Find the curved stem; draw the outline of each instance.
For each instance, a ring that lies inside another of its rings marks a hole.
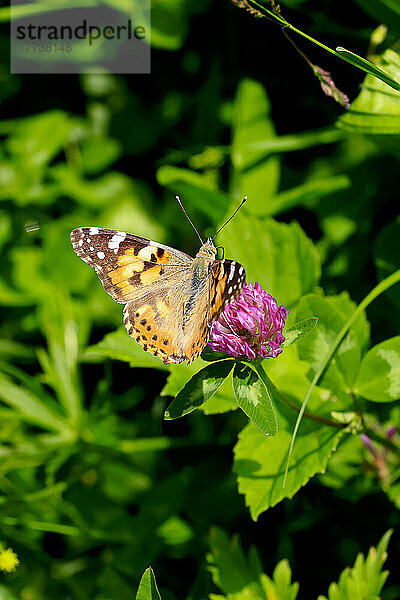
[[[365,297],[339,332],[331,347],[327,353],[320,366],[313,378],[305,398],[301,406],[293,433],[286,466],[283,486],[285,486],[289,466],[296,436],[309,399],[313,389],[318,382],[341,343],[344,337],[354,322],[367,307],[374,300],[388,289],[400,281],[400,269],[399,269],[382,281]]]
[[[259,376],[264,382],[267,388],[272,388],[274,391],[285,404],[299,413],[301,409],[301,407],[291,400],[277,388],[270,379],[266,373],[262,365],[261,360],[256,360],[254,363],[255,368]],[[309,419],[317,422],[324,425],[340,429],[347,427],[347,424],[338,422],[328,418],[317,415],[309,411],[305,410],[304,412],[304,416]]]

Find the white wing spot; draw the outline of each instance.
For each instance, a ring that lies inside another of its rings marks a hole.
[[[77,244],[81,247],[82,246],[84,242],[83,243],[83,239],[80,239],[79,243]]]
[[[89,230],[90,235],[96,235],[100,232],[99,231],[98,227],[91,227]]]
[[[88,244],[89,243],[91,242],[91,238],[89,236],[87,239]]]
[[[103,259],[105,258],[105,253],[101,251],[97,252],[97,254],[98,258],[102,260]]]
[[[231,294],[233,289],[231,285],[228,290],[228,295],[230,295]]]
[[[111,249],[118,250],[119,248],[120,243],[125,239],[126,235],[127,234],[120,232],[122,233],[115,234],[110,240],[108,246]]]
[[[243,266],[240,266],[239,271],[239,275],[242,275],[244,271],[244,270]]]
[[[94,247],[92,246],[90,246],[90,251],[94,252],[92,251],[94,251]]]
[[[236,262],[234,261],[232,261],[230,268],[230,272],[228,277],[228,281],[231,281],[233,279],[235,272],[236,266]]]

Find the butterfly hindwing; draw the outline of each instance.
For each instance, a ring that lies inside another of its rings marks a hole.
[[[96,227],[81,227],[72,231],[70,236],[73,248],[77,255],[96,271],[106,291],[119,303],[126,303],[145,293],[164,278],[171,278],[175,270],[180,271],[188,269],[193,259],[184,253],[159,243],[123,232]]]

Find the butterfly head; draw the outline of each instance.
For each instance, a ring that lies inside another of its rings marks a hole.
[[[200,257],[207,258],[213,260],[215,259],[215,256],[217,251],[213,242],[212,238],[208,238],[206,242],[202,245],[198,253],[197,253],[196,257]]]

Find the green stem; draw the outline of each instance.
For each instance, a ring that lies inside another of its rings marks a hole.
[[[285,486],[287,476],[290,464],[293,449],[296,436],[310,396],[315,386],[318,382],[338,348],[346,334],[354,322],[369,305],[374,300],[391,287],[400,281],[400,269],[383,280],[365,297],[339,332],[331,347],[327,353],[320,366],[313,378],[305,398],[301,406],[296,422],[290,446],[288,458],[286,466],[283,486]]]
[[[284,28],[287,28],[296,33],[329,53],[363,71],[370,74],[383,81],[394,89],[400,91],[400,83],[392,78],[388,73],[371,62],[343,48],[339,47],[335,50],[295,27],[280,15],[266,8],[255,0],[247,0],[247,4],[271,20],[272,19],[278,23]],[[307,62],[311,65],[311,62],[306,58]],[[304,57],[303,51],[299,53]]]
[[[253,362],[259,376],[263,381],[267,388],[268,389],[272,388],[274,391],[285,404],[299,413],[301,409],[296,403],[291,400],[277,388],[270,379],[266,373],[260,359]],[[309,419],[317,422],[324,425],[340,429],[347,427],[347,424],[341,423],[328,418],[317,415],[309,411],[305,410],[304,412],[304,416]]]

